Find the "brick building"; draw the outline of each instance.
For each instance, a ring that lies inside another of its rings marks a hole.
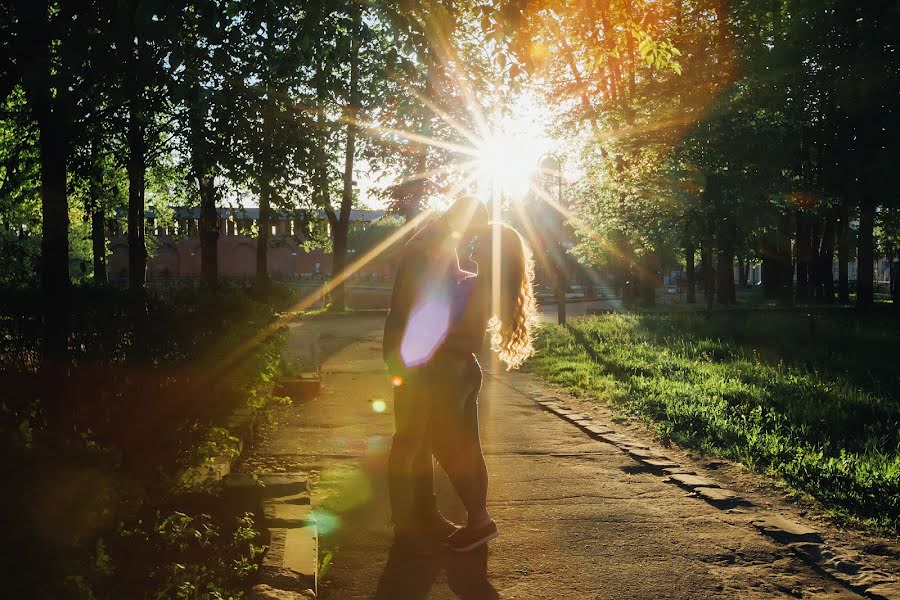
[[[159,282],[200,279],[201,268],[198,229],[199,209],[175,207],[172,226],[160,225],[154,211],[145,212],[145,223],[149,249],[146,278],[150,282]],[[308,251],[302,246],[311,226],[328,227],[321,211],[297,211],[290,213],[276,212],[272,215],[267,265],[270,277],[277,280],[287,280],[304,277],[331,276],[331,253],[318,248]],[[220,279],[245,280],[255,278],[256,272],[257,238],[254,234],[259,218],[259,208],[247,208],[240,210],[221,208],[219,214],[218,266]],[[108,274],[111,281],[122,282],[128,279],[128,237],[123,231],[111,231],[109,238]],[[355,278],[392,278],[394,266],[392,260],[385,258],[371,262],[358,272]],[[350,217],[353,224],[371,222],[384,216],[384,211],[364,210],[353,210]],[[350,247],[350,261],[355,251]]]

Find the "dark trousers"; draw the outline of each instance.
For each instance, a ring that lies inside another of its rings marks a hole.
[[[434,490],[432,453],[438,459],[469,512],[483,510],[486,502],[487,474],[480,443],[477,400],[482,378],[481,370],[475,357],[469,356],[437,357],[427,365],[408,373],[402,385],[395,387],[394,397],[395,431],[389,456],[388,473],[393,523],[400,527],[414,527],[436,511]]]

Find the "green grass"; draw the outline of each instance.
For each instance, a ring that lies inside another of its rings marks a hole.
[[[708,318],[698,314],[615,315],[577,319],[566,328],[547,326],[538,334],[538,354],[528,362],[527,369],[578,394],[607,401],[652,423],[662,437],[688,447],[736,459],[758,471],[779,474],[790,486],[811,494],[835,512],[885,533],[900,533],[900,411],[897,360],[900,350],[897,320],[886,317],[859,318],[848,314],[811,317],[802,314],[766,312],[752,314],[718,314]]]

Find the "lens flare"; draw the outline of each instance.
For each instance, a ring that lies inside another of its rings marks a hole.
[[[335,532],[340,526],[341,520],[339,516],[325,509],[314,509],[310,514],[309,520],[316,524],[318,536],[326,536]]]
[[[400,356],[405,367],[414,367],[422,365],[429,361],[445,339],[450,325],[450,304],[448,291],[441,285],[436,285],[426,291],[425,297],[412,309],[400,346]]]
[[[372,410],[376,413],[383,413],[387,410],[387,405],[385,401],[381,399],[374,399],[371,403]]]

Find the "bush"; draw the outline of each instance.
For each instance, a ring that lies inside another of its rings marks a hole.
[[[7,481],[16,494],[6,497],[0,511],[4,533],[4,568],[29,595],[39,589],[44,597],[96,597],[199,598],[238,597],[236,581],[245,574],[259,551],[245,520],[231,530],[201,512],[184,510],[165,488],[178,468],[223,451],[232,453],[237,444],[221,423],[237,407],[261,408],[271,397],[271,384],[280,366],[280,350],[286,334],[278,315],[293,302],[292,294],[272,289],[175,290],[165,296],[151,293],[139,303],[131,302],[124,291],[97,287],[72,290],[69,365],[49,378],[39,361],[43,340],[40,304],[32,291],[1,292],[0,325],[0,386],[6,391],[0,404],[0,449]]]

